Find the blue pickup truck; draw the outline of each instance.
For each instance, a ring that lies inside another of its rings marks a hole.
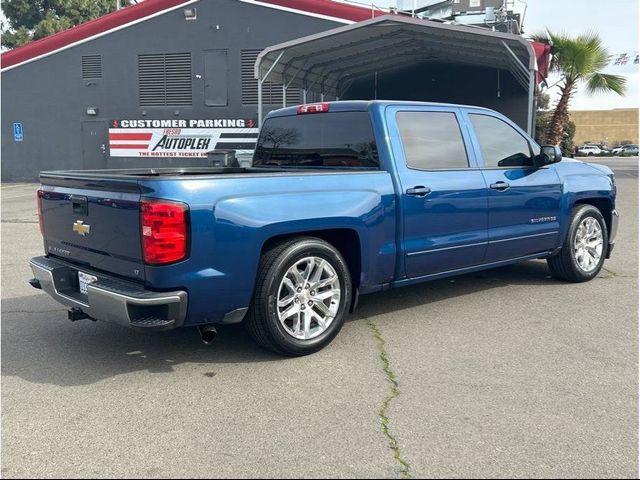
[[[539,146],[509,119],[489,109],[455,105],[384,101],[353,101],[311,104],[273,111],[266,117],[257,142],[252,167],[43,172],[38,193],[39,217],[46,255],[31,259],[32,283],[69,308],[69,319],[90,318],[148,330],[164,330],[197,325],[205,342],[213,340],[216,324],[244,323],[258,344],[285,355],[307,355],[329,344],[341,329],[346,314],[356,308],[358,295],[533,259],[546,258],[552,275],[565,281],[580,282],[595,278],[613,249],[618,220],[615,177],[607,167],[562,158],[558,147]]]

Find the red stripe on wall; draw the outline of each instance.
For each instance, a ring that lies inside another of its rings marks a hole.
[[[129,6],[65,30],[31,42],[25,45],[3,53],[1,57],[1,67],[4,69],[52,52],[77,42],[85,40],[135,21],[141,20],[171,8],[186,4],[188,0],[146,0],[137,4]],[[313,14],[319,14],[354,21],[361,21],[389,13],[368,7],[345,4],[327,0],[257,0],[267,5],[271,4]]]
[[[147,141],[151,140],[153,133],[109,133],[109,140],[140,140]]]
[[[149,144],[110,144],[110,149],[141,149],[145,150],[149,148]]]

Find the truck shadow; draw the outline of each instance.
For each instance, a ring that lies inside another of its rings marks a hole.
[[[72,323],[66,320],[66,310],[43,294],[2,300],[2,376],[18,376],[29,382],[68,386],[87,385],[119,375],[140,371],[152,373],[166,373],[174,371],[175,366],[186,363],[208,365],[287,361],[284,357],[277,356],[259,348],[248,336],[241,325],[221,327],[215,343],[208,347],[201,344],[196,330],[191,328],[159,333],[146,333],[88,320]],[[357,321],[362,318],[463,296],[476,292],[516,284],[532,286],[559,283],[549,278],[546,266],[543,262],[528,262],[522,264],[490,271],[422,284],[362,297],[358,313],[348,317],[348,321]]]
[[[439,280],[417,284],[360,297],[357,314],[349,317],[347,321],[353,321],[359,318],[379,315],[449,299],[461,298],[466,295],[484,291],[494,288],[516,285],[538,286],[551,285],[568,285],[551,277],[546,261],[535,260],[517,264]]]

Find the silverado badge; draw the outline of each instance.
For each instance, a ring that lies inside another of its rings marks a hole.
[[[86,225],[82,222],[84,221],[77,220],[73,225],[73,231],[78,233],[79,235],[84,236],[90,233],[90,225]]]

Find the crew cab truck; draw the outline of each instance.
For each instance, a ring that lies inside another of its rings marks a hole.
[[[258,344],[285,355],[307,355],[327,345],[338,333],[359,295],[532,259],[545,258],[554,277],[577,283],[595,278],[612,251],[618,223],[614,174],[606,167],[562,158],[558,147],[539,146],[509,119],[489,109],[455,105],[385,101],[348,101],[304,105],[270,112],[263,123],[251,168],[155,169],[44,172],[38,194],[39,214],[46,255],[31,259],[34,285],[69,307],[71,320],[87,317],[153,331],[198,325],[205,341],[212,338],[216,324],[244,322]]]

